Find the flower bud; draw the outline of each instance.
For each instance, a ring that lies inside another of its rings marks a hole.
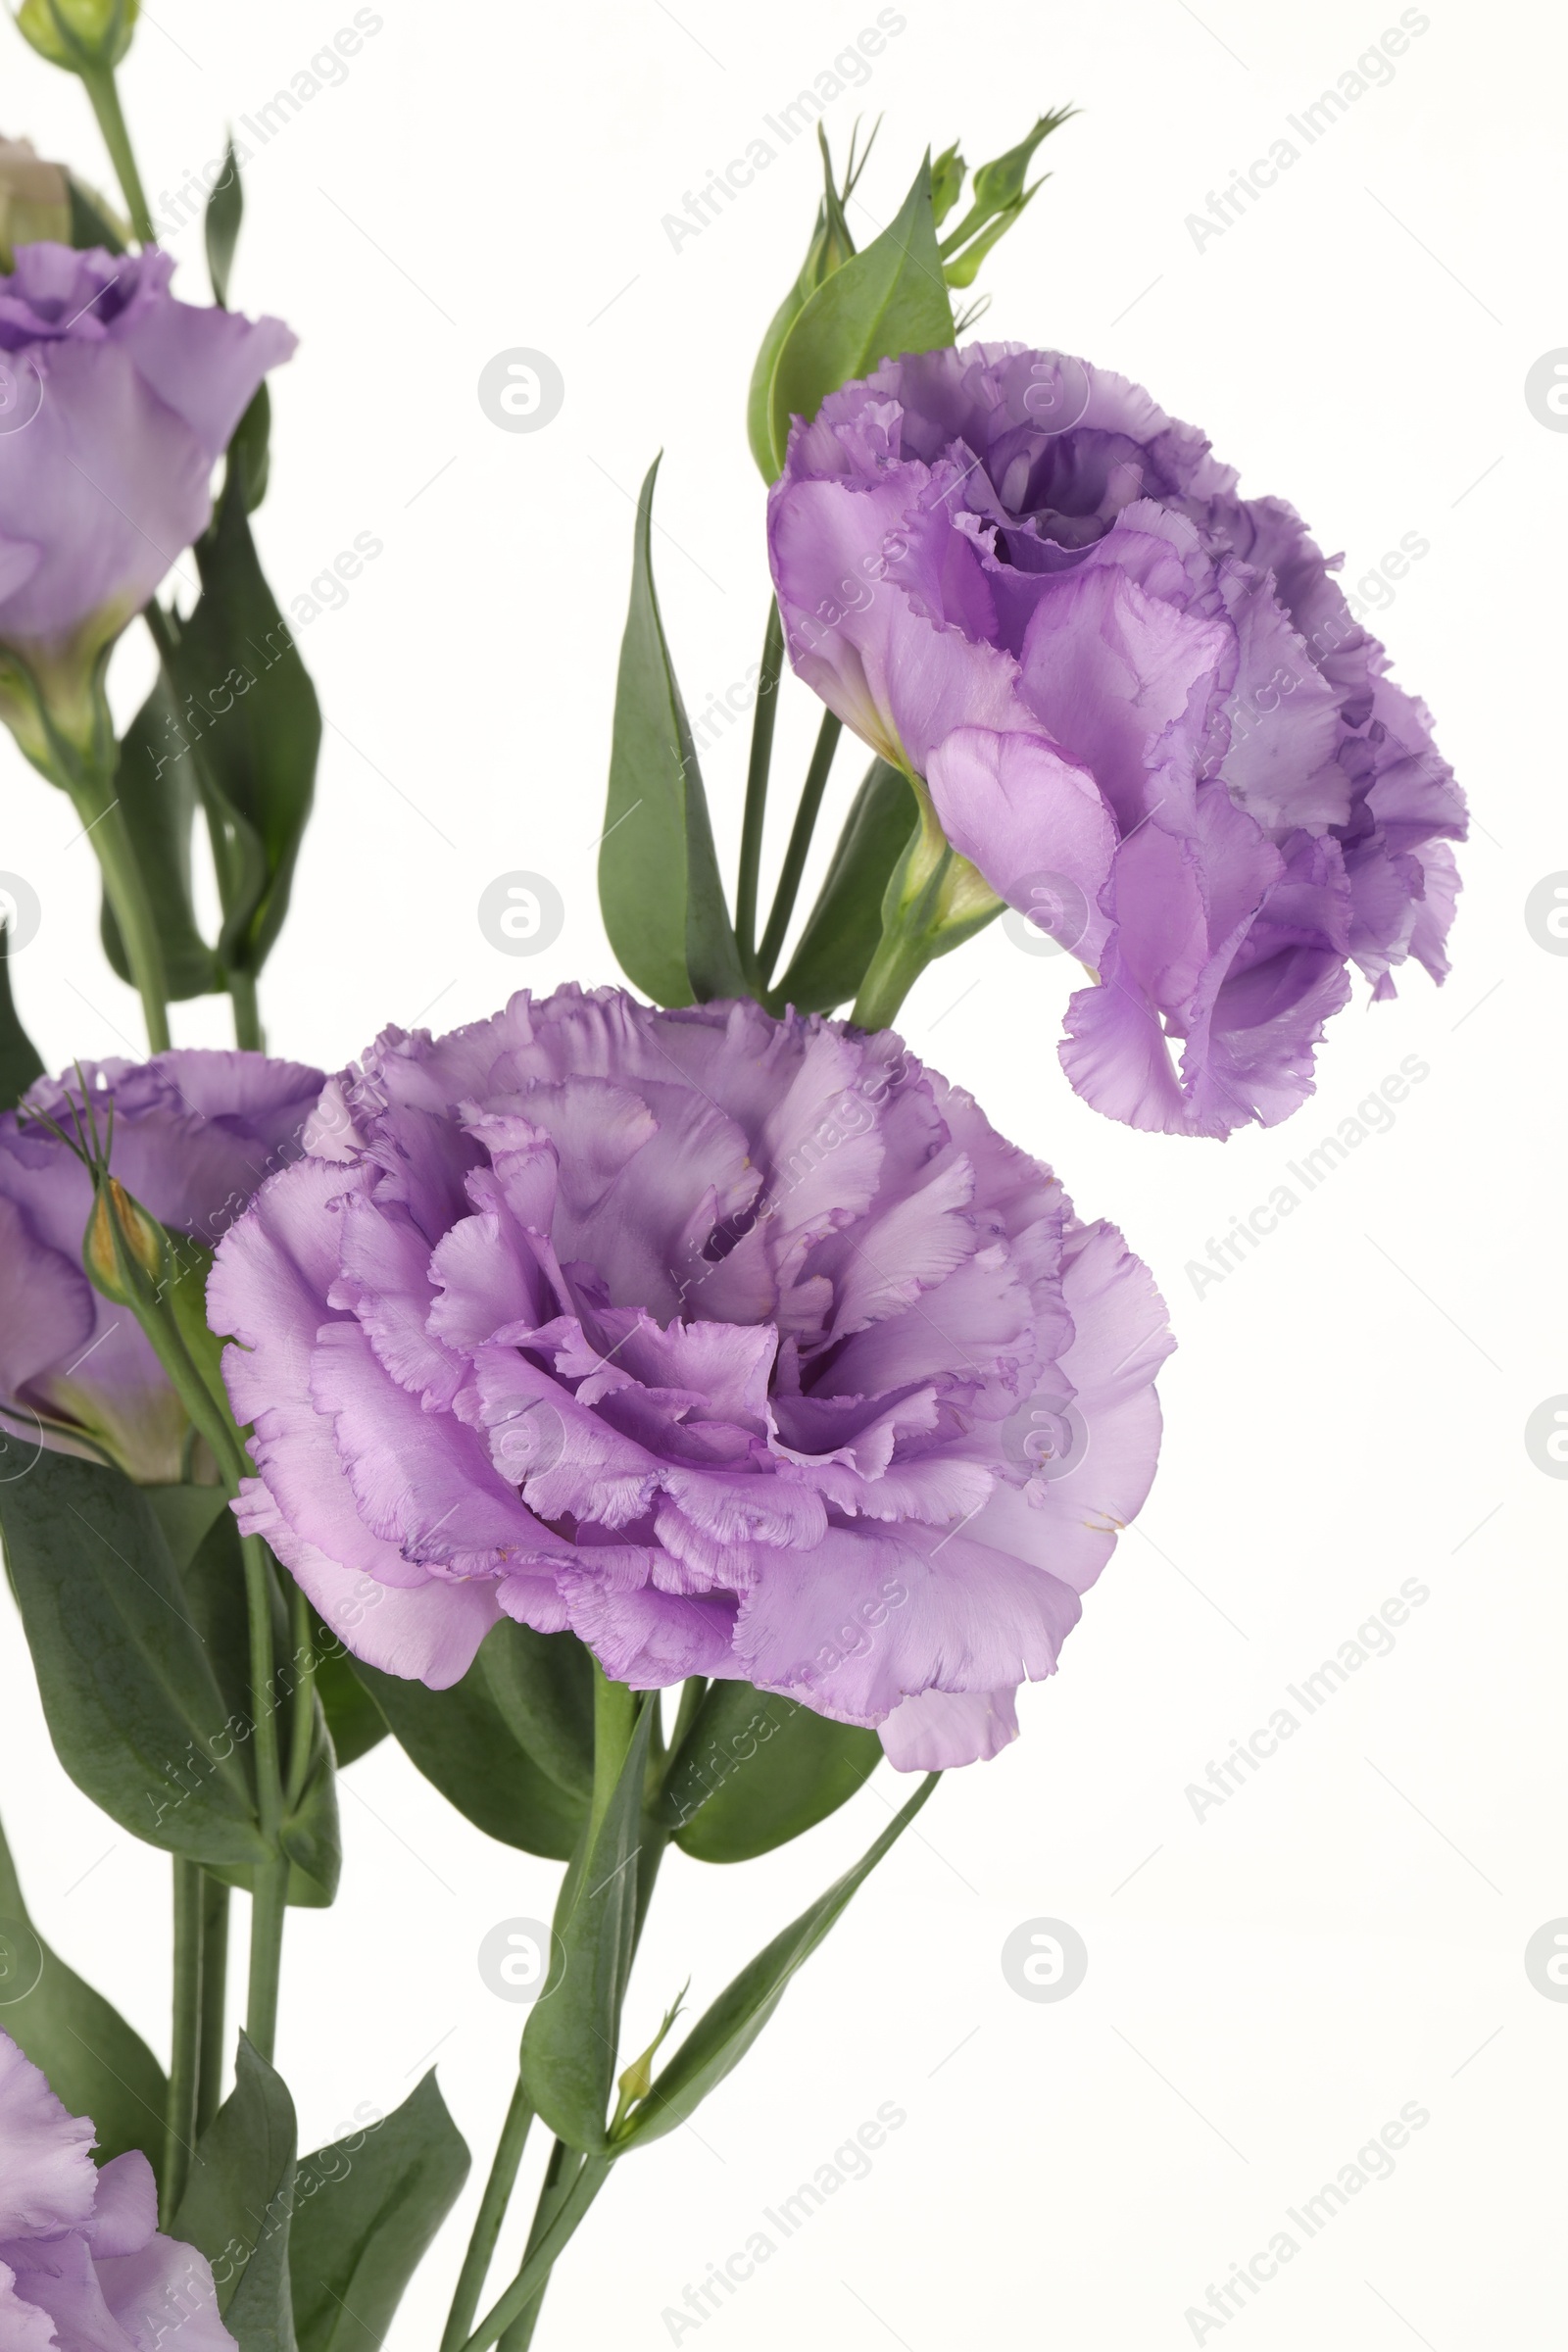
[[[11,270],[16,245],[46,241],[68,244],[71,236],[71,207],[68,175],[62,167],[39,158],[29,141],[0,138],[0,270]]]
[[[665,2014],[652,2041],[618,2077],[619,2099],[612,2127],[612,2131],[623,2124],[633,2108],[648,2098],[652,2087],[654,2060],[681,2011],[690,1981]]]
[[[15,22],[31,46],[48,61],[68,71],[101,70],[118,66],[128,48],[139,10],[139,0],[24,0]]]
[[[133,1294],[127,1287],[123,1262],[127,1259],[155,1284],[161,1280],[166,1264],[167,1241],[164,1231],[115,1177],[109,1176],[97,1192],[83,1241],[83,1262],[94,1287],[117,1303],[133,1304]]]

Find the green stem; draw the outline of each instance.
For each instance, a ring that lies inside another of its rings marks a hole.
[[[701,1676],[687,1677],[683,1686],[674,1725],[670,1736],[666,1772],[678,1756],[706,1697],[709,1687],[707,1679]]]
[[[512,2098],[480,2207],[476,2216],[440,2346],[440,2352],[458,2352],[469,2334],[514,2185],[534,2111],[519,2079]]]
[[[243,1050],[265,1052],[265,1033],[260,1016],[256,974],[229,968],[224,975],[232,1005],[236,1048]]]
[[[316,1725],[315,1678],[316,1668],[309,1600],[297,1585],[290,1585],[289,1609],[292,1651],[290,1662],[295,1681],[291,1702],[289,1762],[285,1790],[285,1812],[292,1814],[301,1800],[309,1778],[315,1742]]]
[[[262,2057],[270,2063],[274,2054],[288,1874],[287,1859],[257,1865],[253,1897],[246,2028],[247,2035]]]
[[[256,973],[225,965],[222,979],[230,997],[236,1045],[240,1050],[265,1052],[266,1038],[259,1005],[258,979]],[[174,614],[164,610],[155,596],[143,610],[143,618],[158,650],[165,681],[176,704],[179,699],[173,663],[177,650],[177,620]],[[214,843],[215,863],[222,865]]]
[[[558,2138],[553,2146],[524,2251],[524,2264],[534,2255],[544,2235],[575,2182],[583,2159]],[[498,2352],[527,2352],[539,2320],[551,2274],[547,2274],[527,2303],[501,2337]]]
[[[766,797],[784,650],[783,625],[776,600],[769,607],[757,693],[748,770],[736,905],[736,935],[743,968],[750,974],[757,973],[756,929]]]
[[[230,1497],[251,1466],[224,1400],[216,1398],[185,1344],[172,1309],[165,1306],[161,1289],[156,1290],[144,1270],[130,1258],[116,1221],[112,1218],[118,1276],[129,1294],[129,1304],[194,1427],[207,1442]]]
[[[930,939],[898,927],[885,930],[864,975],[850,1017],[853,1024],[865,1031],[876,1031],[891,1026],[915,980],[933,957]]]
[[[221,2102],[226,2059],[226,1997],[230,1890],[227,1885],[203,1871],[203,1952],[199,2083],[196,2123],[198,2140],[213,2120]]]
[[[177,1854],[172,1859],[173,1908],[173,1982],[172,2054],[166,2105],[161,2222],[166,2230],[183,2194],[197,2132],[202,2027],[204,1895],[201,1864]]]
[[[143,247],[157,244],[157,236],[133,153],[112,67],[78,68],[123,194],[134,234]]]
[[[830,711],[824,713],[795,819],[758,961],[760,977],[765,984],[772,976],[788,928],[843,723]]]
[[[461,2348],[461,2352],[485,2352],[528,2312],[528,2306],[541,2295],[555,2262],[585,2215],[611,2173],[612,2159],[592,2157],[581,2160],[570,2183],[511,2285]]]
[[[142,617],[159,653],[161,662],[168,674],[167,682],[172,688],[172,660],[177,644],[177,618],[172,612],[166,612],[155,595],[143,609]]]
[[[156,915],[136,857],[125,814],[114,795],[112,776],[100,772],[74,783],[72,798],[98,861],[106,893],[117,922],[133,982],[141,999],[150,1052],[167,1052],[171,1042],[167,1005],[167,980]]]
[[[276,1711],[273,1696],[274,1651],[272,1622],[273,1581],[270,1556],[260,1537],[242,1537],[249,1622],[253,1742],[261,1832],[276,1858],[256,1868],[252,1908],[247,2034],[269,2063],[273,2055],[289,1864],[280,1847],[283,1801]]]

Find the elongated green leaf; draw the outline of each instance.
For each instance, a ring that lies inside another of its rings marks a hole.
[[[227,307],[230,276],[244,211],[244,198],[237,156],[231,138],[225,151],[223,172],[211,190],[203,221],[210,277],[218,306]],[[230,473],[243,468],[243,501],[247,514],[256,511],[265,496],[269,472],[270,413],[269,389],[263,380],[232,436],[228,459]]]
[[[162,2067],[141,2038],[109,2002],[56,1955],[36,1932],[26,1908],[4,1832],[0,1829],[0,2027],[46,2075],[56,2094],[73,2115],[91,2115],[96,2129],[98,2161],[105,2162],[133,2147],[142,2150],[158,2173],[162,2166],[167,2084]]]
[[[758,353],[748,390],[747,413],[748,444],[765,482],[773,482],[779,471],[772,438],[772,387],[778,357],[790,331],[814,287],[806,280],[810,265],[809,256],[807,267],[792,286],[767,326]],[[817,234],[821,234],[822,217],[819,213]]]
[[[125,250],[124,224],[118,220],[105,201],[71,172],[68,177],[72,218],[70,242],[74,248],[80,250],[100,248],[118,255]]]
[[[220,2311],[241,2352],[296,2352],[289,2267],[291,2218],[295,2200],[297,2133],[293,2102],[282,2080],[240,2034],[233,2091],[198,2143],[186,2188],[168,2233],[176,2240],[194,2246],[212,2265]]]
[[[317,1655],[316,1684],[340,1771],[373,1748],[388,1736],[388,1726],[373,1698],[355,1673],[350,1656],[330,1630],[313,1617],[313,1637]]]
[[[888,882],[918,824],[911,787],[901,771],[880,759],[872,762],[856,798],[817,899],[806,924],[787,971],[769,1000],[778,1009],[788,1003],[803,1012],[828,1011],[854,999],[881,938],[883,901]]]
[[[229,280],[244,210],[243,193],[235,151],[231,137],[225,149],[223,170],[210,190],[204,220],[205,244],[210,277],[217,305],[227,308]]]
[[[654,2083],[651,2092],[623,2124],[615,2145],[624,2149],[656,2139],[685,2121],[709,2093],[736,2066],[771,2017],[791,1980],[830,1931],[858,1889],[928,1799],[941,1775],[931,1773],[859,1860],[737,1976],[700,2020]]]
[[[479,1659],[457,1685],[443,1691],[385,1674],[356,1659],[354,1669],[414,1764],[469,1821],[504,1843],[557,1860],[570,1857],[587,1811],[586,1797],[566,1791],[518,1744],[497,1703]]]
[[[318,1696],[315,1732],[309,1770],[296,1806],[286,1814],[281,1827],[281,1842],[291,1864],[287,1893],[287,1902],[307,1907],[327,1907],[335,1898],[341,1875],[341,1841],[333,1750]]]
[[[382,2342],[408,2283],[464,2185],[469,2167],[468,2150],[445,2107],[432,2071],[401,2107],[372,2127],[307,2156],[300,2162],[289,2252],[295,2320],[301,2352],[370,2352]]]
[[[291,633],[263,575],[247,519],[251,486],[238,433],[215,522],[195,548],[204,592],[168,657],[207,810],[224,916],[218,956],[226,968],[259,972],[284,919],[300,841],[311,809],[321,727],[318,699]]]
[[[770,321],[760,347],[748,389],[747,423],[749,446],[765,481],[772,482],[779,470],[772,438],[772,395],[778,359],[794,323],[816,288],[854,254],[855,248],[841,207],[836,201],[832,220],[825,200],[819,207],[813,237],[801,271]],[[828,193],[835,194],[829,172]]]
[[[632,588],[618,669],[605,833],[600,850],[599,888],[606,928],[626,976],[661,1005],[675,1006],[745,993],[745,984],[721,884],[698,760],[666,643],[653,578],[651,532],[657,460],[643,484],[636,517]]]
[[[711,1687],[667,1775],[660,1815],[684,1852],[717,1864],[751,1859],[804,1834],[849,1799],[876,1767],[883,1752],[876,1733],[832,1722],[795,1701],[740,1682],[719,1681]]]
[[[749,445],[765,481],[773,481],[779,469],[772,439],[772,384],[778,358],[790,329],[812,293],[857,251],[844,210],[875,138],[875,128],[856,163],[857,134],[853,133],[843,188],[836,184],[826,136],[820,123],[816,131],[824,169],[824,188],[807,257],[795,282],[768,325],[755,363],[748,393],[747,420]]]
[[[545,1635],[505,1619],[486,1638],[478,1657],[484,1683],[514,1739],[562,1788],[586,1800],[592,1789],[594,1738],[592,1664],[586,1647],[570,1633]]]
[[[604,2154],[608,2147],[606,2126],[614,2080],[621,2010],[632,1959],[638,1911],[638,1860],[644,1841],[643,1788],[657,1699],[645,1698],[615,1786],[592,1845],[566,1877],[554,1925],[551,1980],[529,2015],[522,2038],[521,2079],[537,2112],[560,2138],[588,2155]]]
[[[201,1485],[168,1485],[143,1488],[142,1492],[160,1527],[176,1572],[183,1576],[197,1550],[226,1507],[228,1498],[220,1487]]]
[[[270,396],[268,383],[264,378],[239,421],[229,446],[227,465],[232,474],[241,481],[246,514],[253,514],[264,501],[270,478]]]
[[[10,977],[10,925],[0,920],[0,1110],[13,1109],[38,1076],[43,1075],[43,1063],[22,1024],[15,1005]]]
[[[28,1474],[0,1487],[0,1524],[52,1740],[64,1767],[79,1788],[124,1828],[155,1845],[220,1866],[264,1862],[268,1851],[257,1826],[245,1749],[226,1730],[231,1709],[204,1635],[147,1497],[118,1471],[45,1451]]]
[[[175,701],[161,674],[120,746],[115,788],[129,830],[136,861],[156,918],[170,1000],[185,1000],[222,988],[217,957],[198,930],[191,896],[192,828],[197,802],[197,763],[184,747]],[[130,982],[131,974],[116,919],[106,896],[100,917],[101,938],[108,960],[122,979]]]
[[[953,318],[935,234],[929,164],[923,162],[902,209],[884,232],[825,280],[807,301],[784,339],[774,368],[771,402],[773,472],[782,467],[792,416],[814,417],[825,398],[846,383],[867,375],[885,358],[945,347],[954,342]]]

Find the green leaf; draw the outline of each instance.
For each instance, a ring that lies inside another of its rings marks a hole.
[[[651,536],[657,459],[642,487],[636,517],[632,589],[617,676],[606,822],[599,862],[600,899],[611,943],[626,975],[659,1004],[672,1006],[747,993],[724,898],[698,760],[669,655],[653,579]]]
[[[382,2343],[406,2287],[464,2185],[469,2167],[469,2154],[446,2108],[431,2071],[402,2107],[379,2122],[301,2160],[289,2251],[295,2318],[301,2352],[370,2352]]]
[[[857,795],[816,902],[804,928],[788,970],[769,1000],[779,1009],[787,1003],[804,1012],[827,1011],[854,999],[881,938],[883,899],[890,879],[918,825],[917,809],[909,783],[900,770],[879,759],[872,763]]]
[[[469,1821],[505,1844],[561,1861],[571,1855],[587,1813],[586,1797],[565,1791],[518,1742],[492,1691],[481,1653],[460,1683],[445,1690],[433,1690],[418,1682],[388,1675],[356,1659],[353,1668],[413,1763]]]
[[[228,285],[243,214],[244,202],[237,158],[231,136],[225,150],[223,171],[210,190],[204,220],[206,254],[215,300],[220,308],[228,307]]]
[[[714,1864],[751,1859],[802,1835],[848,1800],[875,1768],[883,1752],[876,1733],[830,1721],[788,1697],[760,1692],[745,1682],[714,1682],[667,1774],[660,1816],[684,1851]]]
[[[163,2161],[167,2083],[163,2069],[147,2045],[112,2005],[54,1953],[32,1926],[4,1835],[0,1830],[0,2027],[47,2076],[54,2091],[74,2116],[90,2115],[96,2128],[98,2160],[104,2163],[133,2147],[142,2150],[158,2173]]]
[[[174,1569],[183,1577],[196,1552],[227,1505],[227,1496],[221,1487],[186,1484],[145,1487],[141,1490],[166,1541]]]
[[[771,2017],[791,1980],[832,1929],[858,1889],[928,1799],[941,1775],[931,1773],[860,1859],[737,1976],[700,2020],[620,2131],[616,2145],[621,2150],[654,2140],[683,2123],[716,2084],[736,2066]]]
[[[792,416],[814,417],[826,397],[846,383],[867,375],[885,358],[950,346],[954,339],[952,312],[935,236],[929,164],[923,162],[902,209],[888,228],[824,281],[807,301],[785,338],[774,370],[771,404],[772,472],[782,466]]]
[[[642,1798],[652,1730],[658,1695],[642,1698],[625,1757],[592,1843],[567,1873],[554,1922],[551,1981],[530,2012],[521,2042],[522,2082],[540,2117],[566,2144],[592,2156],[608,2152],[607,2122],[614,2082],[621,2010],[633,1954],[638,1905],[638,1859],[645,1838]]]
[[[562,1789],[587,1799],[593,1781],[594,1727],[593,1680],[590,1653],[571,1633],[545,1635],[505,1619],[487,1637],[477,1658],[486,1687],[515,1740]]]
[[[176,704],[167,682],[161,674],[120,745],[115,790],[127,824],[135,857],[156,918],[170,1001],[185,1000],[221,989],[222,981],[215,954],[197,928],[191,894],[192,828],[197,800],[196,762],[182,747]],[[105,895],[99,923],[105,954],[118,975],[128,983],[132,976],[115,916]]]
[[[80,1788],[124,1828],[153,1845],[219,1866],[262,1863],[269,1853],[257,1825],[246,1749],[227,1729],[231,1711],[213,1655],[147,1496],[118,1471],[45,1450],[27,1475],[0,1487],[0,1525],[52,1740],[63,1766]]]
[[[177,2241],[194,2246],[212,2264],[220,2312],[242,2352],[296,2352],[289,2271],[290,2223],[296,2192],[297,2131],[293,2104],[285,2083],[242,2033],[239,2037],[234,2089],[197,2145],[188,2182],[168,2233]]]
[[[210,276],[218,306],[227,308],[229,282],[245,204],[237,157],[231,136],[225,150],[223,172],[210,192],[203,224]],[[270,413],[269,388],[263,379],[232,436],[228,454],[228,476],[238,476],[246,514],[254,513],[265,496],[269,472]]]
[[[352,1660],[335,1634],[312,1616],[313,1638],[317,1657],[316,1688],[332,1740],[337,1765],[340,1771],[367,1753],[388,1736],[388,1726],[373,1698],[354,1671]]]
[[[0,922],[0,1110],[12,1110],[38,1076],[42,1075],[44,1066],[16,1010],[10,980],[10,924]]]
[[[125,251],[125,228],[103,199],[72,173],[67,173],[72,217],[70,242],[78,251],[99,248],[118,255]]]
[[[246,514],[253,514],[264,500],[270,477],[270,394],[265,378],[245,411],[231,440],[227,458],[229,473],[241,478]]]
[[[335,1898],[341,1875],[341,1834],[336,1795],[334,1753],[318,1696],[316,1720],[309,1770],[297,1803],[282,1821],[280,1838],[291,1865],[286,1899],[290,1904],[318,1908],[329,1906]]]
[[[204,592],[166,657],[188,730],[213,846],[224,918],[218,954],[225,968],[258,974],[285,917],[293,872],[312,803],[321,729],[318,702],[292,636],[263,574],[249,526],[250,484],[237,434],[215,523],[195,548]]]
[[[807,265],[779,306],[762,337],[750,380],[747,403],[747,430],[749,447],[765,482],[772,483],[781,469],[775,455],[772,434],[772,385],[778,358],[789,333],[814,286],[807,280],[811,265],[809,255]],[[822,234],[823,215],[819,212],[817,238]],[[817,239],[813,238],[813,254]]]
[[[793,324],[812,293],[857,252],[844,210],[875,142],[875,127],[857,161],[858,130],[853,131],[843,186],[836,186],[826,135],[819,122],[816,131],[824,170],[824,191],[818,207],[812,238],[799,275],[767,327],[754,367],[748,393],[747,421],[749,446],[765,481],[772,482],[780,468],[772,438],[772,387],[778,357]]]

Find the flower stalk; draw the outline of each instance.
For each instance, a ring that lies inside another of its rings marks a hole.
[[[114,67],[95,64],[78,68],[125,201],[130,223],[138,242],[145,247],[157,244],[157,233],[137,165],[120,97]]]
[[[784,658],[783,626],[776,599],[770,603],[760,668],[749,760],[737,893],[735,930],[742,964],[755,983],[760,976],[756,943],[760,879],[771,754],[776,721],[778,691]]]
[[[119,755],[104,684],[110,647],[100,643],[95,653],[82,646],[55,662],[24,662],[19,654],[0,651],[0,709],[28,760],[72,800],[84,836],[91,844],[142,1005],[150,1052],[159,1053],[169,1049],[168,987],[157,918],[116,788]]]
[[[200,1864],[178,1853],[172,1859],[173,1912],[173,1983],[172,2054],[168,2084],[160,2208],[160,2224],[167,2229],[183,2193],[198,2132],[199,2089],[202,2047],[204,1955],[204,1876]]]
[[[910,776],[920,811],[920,825],[891,878],[884,901],[883,934],[863,978],[850,1018],[862,1030],[875,1031],[891,1026],[916,979],[928,964],[974,935],[1002,910],[1003,903],[969,862],[951,849],[936,819],[924,784]]]

